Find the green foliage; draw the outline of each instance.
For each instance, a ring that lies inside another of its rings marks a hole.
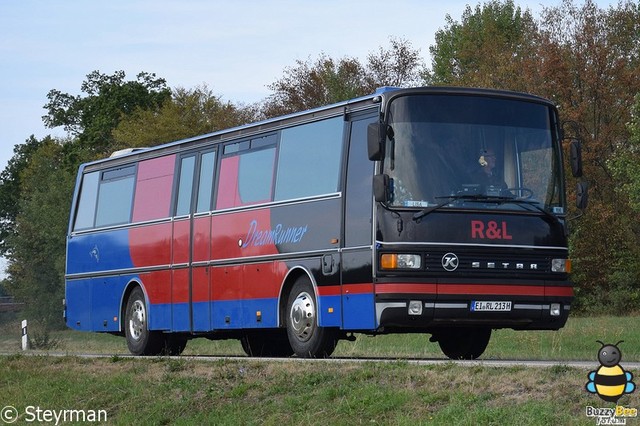
[[[22,171],[17,214],[14,225],[14,233],[7,238],[7,245],[12,248],[8,253],[9,264],[7,271],[9,276],[5,282],[10,293],[26,303],[26,312],[28,316],[44,324],[62,326],[61,309],[64,293],[65,245],[70,202],[75,180],[75,168],[71,169],[66,163],[64,146],[47,137],[33,154],[27,167]]]
[[[446,16],[446,27],[436,32],[436,45],[430,47],[432,58],[432,71],[425,73],[425,80],[431,84],[437,84],[501,88],[516,90],[524,90],[527,78],[527,68],[526,62],[532,55],[536,38],[536,27],[533,18],[528,10],[524,12],[511,1],[502,2],[495,0],[475,7],[467,6],[464,12],[460,23],[454,21],[450,15]]]
[[[170,91],[167,87],[164,79],[156,78],[155,74],[143,72],[139,73],[136,81],[125,81],[125,71],[117,71],[112,75],[103,74],[98,71],[93,71],[81,85],[81,91],[87,93],[85,97],[75,96],[52,89],[47,96],[49,101],[44,107],[49,113],[42,117],[45,125],[51,128],[63,125],[66,131],[77,137],[79,142],[100,154],[106,154],[113,139],[111,133],[120,121],[123,115],[132,114],[137,108],[148,109],[158,109],[170,96]]]
[[[225,102],[215,94],[205,85],[189,90],[181,88],[173,90],[171,99],[165,101],[159,110],[138,108],[132,113],[123,117],[121,121],[113,131],[114,143],[112,150],[134,147],[146,147],[203,134],[248,123],[255,120],[257,116],[256,107],[237,106],[229,102]]]
[[[14,146],[14,155],[9,161],[6,167],[0,174],[0,254],[5,255],[10,251],[10,247],[7,243],[7,238],[14,233],[14,225],[16,217],[19,212],[19,202],[21,183],[21,175],[23,171],[29,163],[30,159],[43,143],[43,141],[38,140],[32,135],[25,143]]]

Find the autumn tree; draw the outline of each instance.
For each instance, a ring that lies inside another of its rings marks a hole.
[[[323,53],[315,60],[310,58],[306,61],[296,60],[296,66],[285,68],[283,77],[267,87],[274,92],[266,101],[263,111],[265,116],[270,117],[305,110],[350,99],[372,93],[379,87],[391,85],[401,87],[416,84],[422,71],[422,63],[418,50],[414,49],[408,41],[392,38],[389,48],[381,48],[376,52],[370,53],[364,66],[357,58],[347,57],[337,60]]]
[[[629,309],[627,290],[632,284],[637,286],[640,269],[640,235],[629,195],[618,190],[624,183],[613,169],[611,160],[628,151],[631,141],[628,125],[632,118],[631,106],[640,89],[640,5],[625,1],[605,11],[589,0],[577,7],[571,0],[565,0],[559,7],[543,9],[539,53],[539,75],[543,76],[546,84],[538,88],[538,92],[556,100],[565,119],[578,123],[578,130],[584,143],[585,173],[590,182],[591,204],[588,214],[574,224],[572,244],[580,290],[581,300],[591,305],[602,301],[619,310]]]
[[[430,83],[490,87],[526,91],[549,98],[559,106],[562,119],[574,123],[566,127],[567,136],[580,136],[584,144],[585,174],[591,186],[591,207],[581,220],[569,222],[573,232],[571,241],[572,255],[575,261],[578,301],[583,307],[607,305],[622,310],[629,309],[625,290],[637,281],[640,270],[640,241],[634,213],[631,209],[628,196],[617,189],[624,186],[613,170],[611,160],[629,146],[629,129],[625,126],[631,119],[631,106],[635,95],[640,92],[639,68],[640,46],[640,5],[627,1],[603,11],[591,0],[576,6],[572,0],[564,0],[559,7],[544,8],[539,21],[535,22],[528,11],[523,12],[510,1],[490,1],[473,9],[467,7],[460,23],[447,16],[447,27],[436,34],[436,45],[431,48],[433,70],[427,76]]]

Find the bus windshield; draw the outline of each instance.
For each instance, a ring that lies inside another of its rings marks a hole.
[[[564,200],[562,195],[559,154],[551,124],[553,111],[547,105],[522,100],[461,95],[410,95],[394,98],[389,106],[387,136],[385,148],[384,171],[390,178],[390,195],[389,206],[399,208],[427,208],[435,206],[478,209],[541,210],[559,214],[564,213]]]

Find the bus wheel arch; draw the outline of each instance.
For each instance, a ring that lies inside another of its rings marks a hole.
[[[149,316],[149,311],[148,300],[142,286],[138,283],[133,282],[128,285],[123,298],[122,331],[124,335],[130,352],[135,355],[157,355],[163,352],[165,344],[165,340],[161,332],[149,330],[148,322]]]
[[[335,329],[319,326],[317,288],[308,274],[301,273],[295,276],[295,280],[288,291],[282,294],[280,310],[285,305],[283,321],[286,326],[288,339],[294,353],[300,357],[307,358],[321,358],[330,356],[336,347],[337,341],[337,334]]]
[[[124,337],[125,333],[126,322],[125,318],[127,303],[131,294],[136,287],[140,287],[146,297],[146,293],[141,283],[135,280],[132,280],[125,286],[120,303],[119,330]]]

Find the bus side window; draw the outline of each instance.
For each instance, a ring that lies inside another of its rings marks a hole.
[[[283,130],[280,144],[275,194],[274,200],[278,201],[334,193],[338,191],[339,176],[341,161],[344,119],[340,116]]]
[[[217,196],[216,209],[222,209],[236,207],[271,201],[273,176],[275,161],[275,152],[276,134],[251,140],[250,150],[246,143],[229,145],[225,147],[225,156],[221,162]],[[235,149],[227,149],[242,144],[238,153]],[[245,151],[241,149],[246,147]]]
[[[189,215],[191,209],[191,204],[193,181],[195,162],[195,155],[182,158],[181,160],[177,200],[175,216]]]
[[[196,212],[200,213],[208,211],[211,209],[211,201],[213,186],[213,180],[215,169],[215,151],[213,152],[209,152],[202,154],[200,161],[200,165],[198,189]]]
[[[92,172],[83,176],[75,221],[73,229],[78,230],[88,229],[94,227],[94,222],[98,192],[98,188],[100,172]]]
[[[97,204],[97,209],[95,223],[96,227],[116,225],[129,223],[131,219],[135,181],[134,181],[136,166],[128,166],[102,172],[102,177],[100,181]]]

